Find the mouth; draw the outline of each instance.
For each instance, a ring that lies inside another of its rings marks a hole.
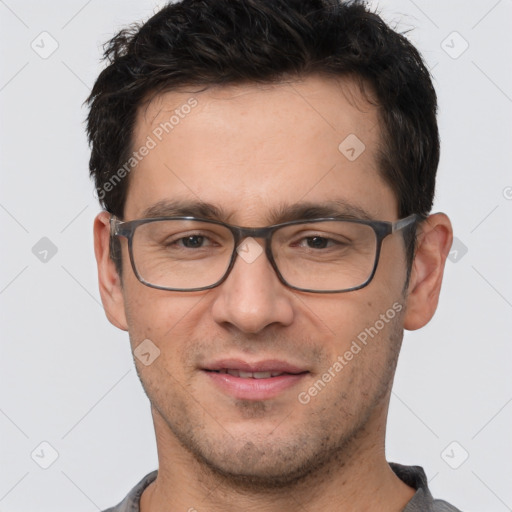
[[[211,370],[217,373],[224,374],[228,374],[232,376],[247,379],[266,379],[276,377],[287,374],[287,372],[275,371],[259,371],[251,372],[234,369],[222,369],[220,370]]]
[[[282,361],[268,360],[252,363],[241,360],[221,360],[201,369],[215,386],[215,387],[225,394],[237,399],[252,400],[267,400],[278,396],[296,385],[310,373],[308,370]]]

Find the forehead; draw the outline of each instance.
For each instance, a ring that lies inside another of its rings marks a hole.
[[[159,94],[150,94],[138,109],[134,131],[134,142],[151,132],[159,139],[163,137],[172,142],[166,135],[184,135],[185,128],[177,129],[184,119],[200,117],[209,122],[201,128],[195,123],[193,128],[198,138],[203,130],[208,138],[212,138],[211,128],[222,128],[225,136],[232,136],[242,142],[245,135],[257,140],[268,140],[269,136],[293,127],[295,137],[305,133],[309,137],[320,134],[324,136],[330,131],[335,143],[346,130],[351,129],[370,143],[374,136],[378,136],[378,110],[372,98],[368,102],[366,95],[372,93],[366,84],[364,95],[359,84],[349,78],[328,78],[323,76],[313,75],[306,78],[284,81],[272,84],[237,84],[211,86],[203,90],[191,87]],[[244,127],[243,132],[236,132],[237,127]]]
[[[168,200],[196,200],[217,205],[232,216],[261,217],[268,208],[278,205],[294,204],[303,199],[311,203],[340,199],[369,209],[369,216],[383,216],[379,206],[394,208],[394,196],[377,171],[380,136],[377,107],[363,96],[357,84],[351,80],[311,76],[304,79],[272,84],[245,84],[210,87],[200,92],[192,87],[156,95],[138,109],[131,148],[136,152],[144,146],[152,147],[131,172],[125,213],[136,216],[156,202]]]

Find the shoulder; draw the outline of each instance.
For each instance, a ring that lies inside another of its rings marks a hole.
[[[389,463],[390,467],[401,480],[416,491],[416,493],[407,505],[403,512],[461,512],[460,510],[443,500],[433,498],[428,486],[428,482],[426,474],[422,467],[418,466],[406,466],[395,463]]]
[[[157,477],[158,470],[155,470],[147,475],[135,485],[121,502],[115,506],[102,511],[104,512],[140,512],[140,498],[143,492]]]
[[[435,512],[462,512],[457,508],[447,502],[443,500],[439,500],[435,499],[434,501],[433,499],[433,504],[432,511]]]

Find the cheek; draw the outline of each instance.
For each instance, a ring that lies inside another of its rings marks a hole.
[[[349,348],[352,340],[356,339],[359,334],[379,320],[379,315],[386,313],[400,295],[391,291],[389,287],[372,281],[369,286],[360,290],[346,293],[312,297],[302,297],[301,302],[304,307],[303,315],[310,319],[309,328],[313,326],[313,318],[318,328],[309,333],[326,349],[329,348],[330,352],[342,353]],[[322,327],[322,340],[317,338]],[[302,327],[307,330],[307,324]]]
[[[344,383],[340,385],[352,399],[363,396],[367,397],[381,395],[382,391],[386,389],[393,372],[401,343],[402,335],[402,317],[403,305],[398,301],[391,303],[387,301],[378,307],[373,307],[365,315],[361,315],[347,333],[338,339],[333,352],[331,367],[337,373],[343,376]]]
[[[153,289],[133,280],[129,280],[124,289],[125,308],[132,348],[145,339],[150,339],[160,350],[164,354],[171,351],[175,352],[180,350],[180,344],[184,338],[184,333],[192,333],[197,322],[197,315],[204,297],[205,293],[182,294],[174,292]]]
[[[379,374],[385,373],[393,360],[400,344],[402,328],[402,313],[405,308],[400,291],[403,283],[393,285],[397,290],[392,290],[387,282],[372,282],[368,287],[342,295],[325,297],[320,300],[310,299],[305,302],[306,307],[320,318],[331,334],[315,341],[321,344],[323,352],[323,362],[321,370],[316,377],[321,379],[324,372],[343,377],[331,379],[348,391],[362,393],[368,391]],[[314,340],[315,333],[311,332]]]

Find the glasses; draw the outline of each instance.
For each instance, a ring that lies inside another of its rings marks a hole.
[[[140,282],[150,287],[172,291],[199,291],[214,288],[226,280],[235,263],[237,254],[249,264],[264,252],[280,281],[292,289],[315,293],[339,293],[360,289],[368,285],[375,274],[380,254],[383,239],[392,234],[415,226],[419,216],[413,215],[393,222],[327,218],[293,221],[260,228],[247,228],[230,225],[219,221],[190,217],[163,217],[126,221],[111,217],[111,235],[128,239],[129,254],[133,271]],[[263,248],[255,239],[264,239]]]

